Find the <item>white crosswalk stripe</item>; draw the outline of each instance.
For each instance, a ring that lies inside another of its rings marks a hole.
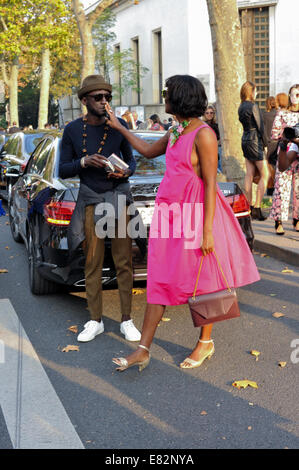
[[[0,403],[13,447],[17,449],[80,449],[84,447],[49,379],[9,299],[0,299]]]

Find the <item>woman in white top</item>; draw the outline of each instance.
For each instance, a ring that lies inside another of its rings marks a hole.
[[[283,235],[284,233],[282,222],[288,220],[289,212],[289,206],[291,191],[293,187],[293,194],[296,192],[295,187],[295,175],[293,165],[292,165],[287,168],[283,172],[279,171],[278,164],[277,164],[276,168],[272,208],[271,207],[270,218],[275,220],[275,229],[277,235]],[[299,84],[294,84],[289,91],[289,103],[287,109],[280,109],[277,113],[273,123],[272,132],[272,139],[281,140],[285,127],[292,127],[299,123]],[[293,203],[293,225],[296,231],[299,231],[298,211]],[[292,202],[299,203],[296,200]]]

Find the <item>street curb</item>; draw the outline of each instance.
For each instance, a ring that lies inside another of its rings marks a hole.
[[[261,251],[266,254],[281,261],[291,264],[297,267],[299,266],[299,253],[286,249],[279,247],[267,242],[256,239],[254,239],[253,249],[256,250]]]

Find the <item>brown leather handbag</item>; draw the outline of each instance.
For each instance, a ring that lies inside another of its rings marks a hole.
[[[213,252],[215,256],[221,273],[227,286],[227,289],[212,293],[196,296],[196,292],[204,257],[202,256],[198,273],[193,294],[188,300],[190,310],[194,326],[196,327],[200,327],[240,316],[240,311],[237,299],[236,291],[234,288],[230,288],[224,274],[217,256],[215,252]]]

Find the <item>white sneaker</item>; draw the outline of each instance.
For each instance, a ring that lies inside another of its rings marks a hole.
[[[141,338],[141,334],[137,329],[133,323],[133,321],[131,318],[130,320],[122,322],[121,321],[120,328],[121,333],[125,335],[125,339],[129,341],[139,341]]]
[[[104,326],[103,321],[99,322],[98,321],[90,320],[84,326],[84,330],[78,335],[77,340],[81,342],[86,342],[90,341],[96,337],[94,336],[96,336],[104,332]]]

